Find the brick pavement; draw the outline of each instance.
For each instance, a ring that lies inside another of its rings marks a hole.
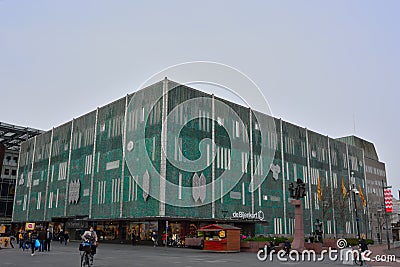
[[[400,265],[400,248],[392,248],[389,252],[387,249],[387,245],[385,244],[379,244],[375,245],[369,246],[369,248],[372,252],[372,254],[370,258],[378,256],[376,255],[382,256],[382,255],[386,256],[391,255],[395,255],[396,257],[396,262],[371,262],[367,265],[372,266],[388,266],[399,267]]]

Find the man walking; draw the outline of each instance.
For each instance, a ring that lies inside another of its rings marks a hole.
[[[43,228],[39,230],[38,237],[40,244],[39,252],[43,252],[45,247],[46,233],[46,232]]]
[[[50,251],[50,243],[52,239],[52,234],[48,228],[46,234],[45,249],[46,251]]]

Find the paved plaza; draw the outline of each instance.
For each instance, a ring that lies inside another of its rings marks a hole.
[[[220,267],[229,266],[244,266],[248,267],[253,266],[270,266],[293,265],[295,263],[260,262],[255,253],[218,253],[206,252],[201,250],[184,248],[170,248],[146,246],[134,246],[123,244],[107,244],[101,243],[98,249],[98,253],[95,257],[94,266],[183,266],[187,267],[196,266],[216,266]],[[78,248],[78,242],[71,242],[67,246],[61,245],[57,242],[53,242],[51,252],[37,252],[32,257],[29,250],[24,252],[19,249],[4,249],[0,250],[0,266],[22,266],[37,267],[55,266],[59,267],[66,266],[80,266],[80,258]]]
[[[180,266],[184,267],[207,266],[227,267],[240,266],[242,267],[263,266],[343,266],[340,261],[335,262],[331,262],[327,260],[323,262],[279,262],[275,259],[273,262],[269,261],[262,262],[258,260],[255,253],[217,253],[207,252],[200,250],[184,248],[171,248],[144,246],[134,246],[123,244],[107,244],[101,243],[98,249],[98,253],[95,257],[94,266]],[[10,248],[0,250],[0,267],[12,266],[47,267],[80,266],[80,257],[78,249],[78,242],[70,242],[67,246],[61,245],[57,242],[53,242],[51,252],[37,252],[32,257],[29,249],[24,251],[16,248],[12,249]],[[388,264],[377,264],[374,266],[388,266]]]

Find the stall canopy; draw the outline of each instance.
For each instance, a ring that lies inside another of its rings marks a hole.
[[[203,227],[198,230],[199,232],[203,232],[204,236],[204,250],[214,251],[229,252],[240,252],[240,234],[241,228],[235,227],[231,225],[221,224],[211,224]]]

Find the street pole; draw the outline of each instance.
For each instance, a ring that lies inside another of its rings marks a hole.
[[[389,251],[390,249],[390,239],[389,235],[388,218],[388,214],[386,210],[386,206],[384,202],[385,216],[386,233],[387,245]],[[384,197],[384,193],[386,188],[390,188],[391,187],[386,187],[384,186],[384,182],[382,179],[382,189],[383,195]]]
[[[385,211],[385,217],[386,223],[385,221],[386,227],[386,233],[387,245],[389,251],[390,249],[390,241],[389,234],[388,219],[388,215]]]
[[[360,236],[359,219],[357,210],[356,197],[356,187],[353,175],[354,175],[354,172],[351,172],[351,177],[353,182],[354,182],[352,186],[353,198],[355,214],[356,219],[357,233],[357,237],[360,241]]]
[[[380,218],[381,218],[381,212],[383,211],[378,209],[377,217],[378,225],[379,236],[378,240],[379,244],[382,244],[382,226]]]
[[[360,239],[360,235],[359,220],[357,208],[356,201],[356,196],[355,187],[354,185],[353,192],[353,197],[355,212],[356,219],[357,233],[357,238]]]
[[[165,237],[165,248],[167,248],[168,242],[168,220],[166,220],[165,233],[166,234]]]

